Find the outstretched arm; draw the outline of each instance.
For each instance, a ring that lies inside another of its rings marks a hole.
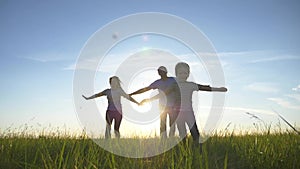
[[[128,100],[130,100],[132,102],[136,103],[138,105],[142,104],[138,102],[133,98],[129,95]]]
[[[83,97],[87,100],[93,99],[99,97],[103,96],[104,94],[105,96],[104,92],[100,92],[100,93],[92,95],[93,96],[87,97],[83,95],[81,96]]]
[[[134,92],[129,94],[130,96],[143,93],[150,90],[152,88],[146,87],[141,89],[140,89]]]
[[[132,99],[132,96],[128,94],[121,88],[121,96],[122,96],[127,99],[131,101],[132,102],[137,103],[135,104],[140,105],[139,101],[138,103],[133,97]]]
[[[160,98],[160,94],[159,93],[147,99],[142,100],[141,103],[142,104],[146,103],[147,102],[155,100]],[[172,85],[165,90],[164,94],[167,95],[168,95],[172,92],[174,92],[175,88],[176,85],[177,87],[177,84],[174,84]]]
[[[198,89],[202,91],[206,91],[217,92],[227,92],[227,88],[223,87],[218,87],[220,88],[216,87],[211,87],[208,85],[202,85],[198,84]]]

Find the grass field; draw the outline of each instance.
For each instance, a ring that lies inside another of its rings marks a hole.
[[[50,136],[34,137],[21,135],[7,136],[0,137],[0,168],[80,168],[105,168],[132,169],[147,168],[151,169],[168,168],[210,168],[215,169],[222,168],[235,168],[239,169],[244,168],[279,168],[300,169],[300,135],[286,131],[271,134],[267,133],[238,135],[226,134],[222,136],[218,135],[213,136],[204,143],[202,154],[199,149],[194,147],[190,138],[186,143],[180,143],[168,151],[157,156],[145,158],[131,158],[123,157],[110,153],[99,146],[90,139],[79,137],[78,138],[67,136]],[[111,140],[117,146],[118,142],[123,142],[130,149],[135,142],[142,140],[136,139],[121,139],[117,141]]]

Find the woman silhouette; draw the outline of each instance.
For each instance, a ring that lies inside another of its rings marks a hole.
[[[140,104],[129,95],[125,93],[121,86],[120,81],[120,79],[116,76],[114,76],[109,78],[110,87],[112,87],[110,89],[106,89],[103,91],[99,93],[93,95],[89,97],[82,95],[86,100],[92,99],[103,96],[107,96],[108,104],[107,110],[106,113],[106,125],[105,138],[111,138],[111,125],[113,120],[115,120],[114,126],[114,130],[116,138],[120,138],[119,128],[122,120],[122,113],[121,96],[122,96],[131,101],[139,105]]]

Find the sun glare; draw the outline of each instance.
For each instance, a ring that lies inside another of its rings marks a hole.
[[[130,81],[128,89],[129,93],[140,89],[148,86],[153,82],[159,78],[157,74],[156,68],[151,68],[153,69],[148,69],[140,71],[135,74]],[[150,111],[152,107],[152,103],[150,102],[148,102],[138,106],[138,105],[132,103],[132,107],[139,112],[141,112],[141,113]],[[141,102],[143,99],[147,99],[159,92],[151,90],[140,94],[139,94],[132,96],[139,102]]]
[[[146,102],[148,103],[145,103],[141,105],[137,105],[133,103],[131,103],[132,107],[137,111],[141,113],[146,113],[151,110],[152,106],[152,103]]]

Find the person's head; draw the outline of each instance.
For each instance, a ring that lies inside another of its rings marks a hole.
[[[113,76],[109,78],[109,82],[112,89],[116,89],[121,87],[121,83],[120,85],[121,82],[119,78],[120,77],[114,76]]]
[[[158,70],[158,74],[162,77],[167,77],[167,71],[166,67],[162,66],[161,66],[156,70]]]
[[[190,68],[188,64],[184,62],[180,62],[176,64],[175,69],[175,73],[178,80],[182,81],[186,81],[189,76],[190,72]]]

